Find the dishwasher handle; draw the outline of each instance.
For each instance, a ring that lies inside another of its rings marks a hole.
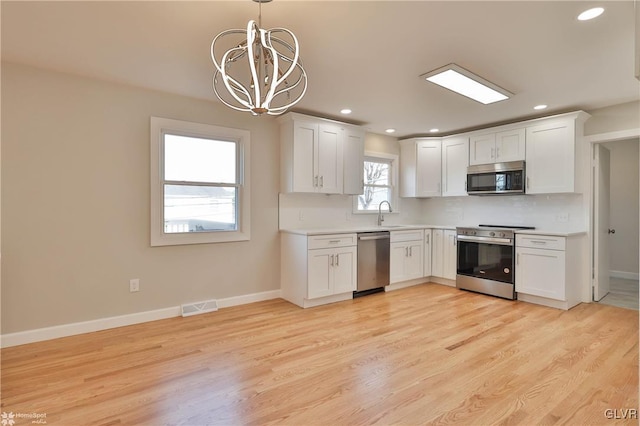
[[[358,240],[362,241],[373,240],[390,239],[390,235],[388,234],[384,235],[380,234],[376,235],[358,235]]]

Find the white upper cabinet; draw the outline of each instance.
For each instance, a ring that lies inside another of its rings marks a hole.
[[[279,119],[281,134],[281,192],[297,192],[335,194],[361,194],[364,147],[364,131],[355,126],[294,113],[289,113]]]
[[[466,136],[443,137],[442,144],[442,187],[441,192],[442,196],[462,196],[467,195],[466,188],[466,181],[469,153],[469,138]]]
[[[470,137],[469,156],[469,165],[488,164],[502,162],[516,161],[525,159],[525,128],[517,128],[511,130],[473,135]]]
[[[515,129],[496,133],[496,161],[501,162],[520,161],[525,159],[525,151],[526,147],[525,138],[526,133],[524,128],[518,128],[520,129]]]
[[[533,194],[565,193],[580,192],[579,181],[575,178],[580,176],[581,172],[578,168],[582,162],[581,157],[585,148],[581,142],[583,125],[589,115],[583,112],[579,112],[541,121],[526,128],[526,193]]]
[[[442,145],[441,138],[418,138],[401,141],[400,160],[400,178],[401,182],[400,195],[403,197],[436,197],[441,195]]]
[[[343,193],[350,195],[358,195],[364,193],[363,169],[364,169],[364,146],[365,132],[357,128],[347,127],[344,132],[344,170]]]
[[[317,186],[318,192],[330,194],[341,194],[343,190],[343,179],[344,175],[343,166],[344,154],[343,150],[342,129],[336,125],[330,124],[319,124],[319,134],[317,146]]]

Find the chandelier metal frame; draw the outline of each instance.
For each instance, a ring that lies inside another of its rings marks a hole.
[[[297,38],[290,30],[283,28],[261,29],[261,4],[272,0],[252,0],[260,4],[258,23],[250,19],[245,30],[239,29],[232,29],[221,32],[211,42],[211,57],[216,69],[213,78],[213,89],[220,102],[237,111],[250,112],[254,115],[280,115],[301,100],[307,90],[307,77],[299,53],[299,44]],[[239,34],[246,34],[246,39],[235,43],[221,55],[217,55],[220,44]],[[235,64],[248,64],[248,71],[240,69]]]

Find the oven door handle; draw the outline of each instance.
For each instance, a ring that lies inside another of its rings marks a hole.
[[[509,238],[504,238],[486,237],[476,236],[458,235],[457,237],[458,241],[464,241],[485,243],[492,244],[509,246],[513,245],[513,240]]]

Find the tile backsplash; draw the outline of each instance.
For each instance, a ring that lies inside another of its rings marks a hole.
[[[586,230],[588,226],[584,223],[583,198],[582,194],[555,194],[551,195],[485,196],[449,197],[423,199],[401,198],[393,207],[397,213],[385,214],[385,224],[422,224],[448,226],[475,226],[479,224],[524,225],[551,231],[567,231]],[[376,225],[377,214],[367,214],[353,213],[352,196],[338,195],[306,194],[279,194],[279,225],[281,229],[324,228],[353,228]]]

